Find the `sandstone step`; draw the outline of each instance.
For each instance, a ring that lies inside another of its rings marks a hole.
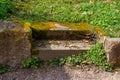
[[[93,27],[87,23],[70,23],[66,22],[62,23],[58,22],[60,23],[56,22],[34,22],[33,24],[32,22],[31,28],[33,32],[33,37],[36,39],[48,39],[46,40],[50,39],[53,40],[51,39],[67,40],[65,39],[74,40],[86,39],[90,39],[94,37],[95,37],[93,30]]]
[[[39,57],[43,60],[45,60],[52,59],[58,57],[65,57],[70,55],[74,55],[85,52],[91,48],[94,44],[89,44],[91,43],[83,40],[36,40],[38,41],[33,41],[33,45],[32,54],[36,54],[40,56]]]

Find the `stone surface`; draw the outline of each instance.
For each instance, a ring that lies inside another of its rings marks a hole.
[[[31,27],[33,31],[33,37],[36,39],[65,39],[63,40],[68,39],[73,39],[71,40],[75,39],[73,40],[79,39],[83,39],[83,38],[87,39],[91,39],[93,37],[92,26],[87,23],[71,23],[63,22],[65,23],[51,22],[35,22],[31,24]]]
[[[33,46],[35,49],[48,50],[77,50],[81,49],[85,50],[90,49],[93,45],[94,44],[90,44],[88,40],[88,42],[84,42],[83,40],[35,40],[37,41],[33,41]]]
[[[107,57],[108,63],[109,61],[112,65],[116,66],[119,66],[120,64],[120,38],[106,38],[104,44],[104,48],[106,52],[107,56]]]
[[[37,41],[33,41],[33,44],[32,53],[38,55],[42,60],[46,60],[51,59],[58,57],[66,57],[71,55],[75,55],[85,52],[91,48],[94,44],[90,44],[89,42],[85,42],[81,40],[39,40]]]
[[[30,40],[31,32],[28,30],[22,27],[18,24],[7,21],[0,21],[0,64],[4,64],[9,65],[13,67],[18,66],[20,62],[30,56],[31,52],[31,45]]]
[[[76,23],[62,22],[63,23],[57,22],[33,22],[31,25],[33,26],[31,27],[37,30],[70,30],[81,31],[88,32],[88,33],[92,31],[92,26],[90,24],[81,22],[82,23]]]

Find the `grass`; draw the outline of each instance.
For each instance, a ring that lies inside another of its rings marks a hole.
[[[86,22],[91,24],[95,26],[99,26],[105,30],[111,37],[120,37],[120,18],[120,1],[116,0],[112,0],[109,2],[105,2],[105,0],[95,0],[95,3],[93,4],[89,3],[89,0],[28,0],[21,2],[22,1],[14,2],[13,2],[15,6],[17,12],[16,13],[17,18],[24,21],[31,21],[29,22],[36,21],[48,21],[65,22]]]
[[[12,71],[12,68],[8,66],[1,64],[0,65],[0,75],[4,73]]]
[[[93,48],[88,51],[87,52],[84,57],[85,57],[85,60],[90,62],[98,66],[104,70],[107,71],[111,71],[112,69],[112,65],[107,62],[107,60],[105,52],[103,48],[103,45],[101,43],[97,43]]]
[[[14,14],[14,7],[10,0],[0,0],[0,19],[5,19],[9,17],[10,17],[10,15]]]

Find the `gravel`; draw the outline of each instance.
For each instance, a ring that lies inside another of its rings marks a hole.
[[[120,80],[120,71],[108,72],[104,72],[106,71],[101,70],[97,67],[93,66],[84,66],[70,67],[66,66],[58,67],[47,66],[49,67],[45,67],[36,69],[18,69],[12,72],[10,72],[3,74],[0,76],[0,80]]]

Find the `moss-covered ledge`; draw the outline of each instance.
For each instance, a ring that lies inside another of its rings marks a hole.
[[[80,23],[76,23],[60,22],[35,22],[31,23],[31,28],[33,32],[33,38],[38,39],[71,39],[71,40],[75,39],[73,40],[78,39],[78,40],[81,39],[91,39],[91,37],[93,34],[93,28],[90,24],[81,22]]]
[[[0,21],[0,64],[4,64],[14,67],[19,65],[21,61],[27,58],[28,57],[30,57],[31,53],[31,40],[30,42],[31,35],[31,31],[26,29],[27,28],[23,28],[20,24],[8,21]]]

